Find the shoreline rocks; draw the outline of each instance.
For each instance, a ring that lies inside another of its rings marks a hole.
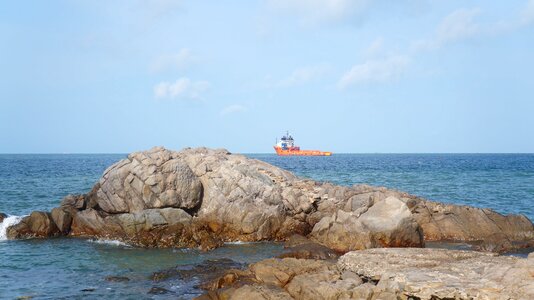
[[[214,281],[222,284],[211,284],[211,290],[196,299],[389,299],[534,299],[534,253],[525,258],[508,257],[479,252],[438,249],[404,248],[376,248],[349,252],[341,257],[335,262],[291,258],[277,259],[267,259],[251,265],[238,273],[231,271],[221,277],[229,279],[224,281]]]
[[[289,172],[261,161],[230,153],[224,149],[190,148],[177,152],[158,147],[146,151],[133,153],[108,168],[89,193],[82,195],[70,195],[64,198],[59,207],[52,209],[51,213],[35,212],[7,230],[8,238],[42,238],[62,235],[80,237],[116,239],[134,245],[145,247],[199,247],[208,251],[230,241],[275,241],[286,240],[294,234],[300,234],[331,249],[339,252],[378,247],[424,247],[425,241],[443,241],[454,240],[478,244],[478,249],[500,252],[531,245],[534,240],[534,226],[526,217],[519,215],[501,215],[491,210],[433,202],[409,194],[383,188],[364,185],[348,187],[300,179]]]

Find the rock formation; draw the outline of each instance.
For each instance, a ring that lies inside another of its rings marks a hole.
[[[364,185],[347,187],[301,179],[286,171],[261,161],[230,153],[225,150],[215,150],[203,148],[187,149],[177,152],[158,147],[147,151],[134,153],[109,167],[88,194],[67,196],[51,213],[35,212],[7,230],[9,238],[47,237],[61,235],[118,239],[131,244],[147,247],[199,247],[211,250],[226,241],[284,240],[294,234],[307,235],[313,240],[340,252],[377,247],[422,247],[425,241],[456,240],[479,243],[480,249],[502,251],[515,247],[528,245],[534,238],[534,226],[526,217],[516,215],[504,216],[491,210],[432,202],[402,192]]]
[[[341,257],[337,262],[293,258],[269,259],[250,265],[248,269],[242,271],[230,270],[218,280],[212,282],[211,291],[197,299],[386,299],[534,299],[534,254],[530,254],[528,259],[502,256],[471,251],[460,251],[437,249],[397,248],[371,249],[350,252]]]

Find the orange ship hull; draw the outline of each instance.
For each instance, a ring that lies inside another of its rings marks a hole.
[[[317,150],[307,150],[293,149],[289,148],[287,149],[282,149],[281,147],[277,147],[275,146],[274,148],[277,154],[277,155],[282,156],[331,156],[333,152],[325,152]]]

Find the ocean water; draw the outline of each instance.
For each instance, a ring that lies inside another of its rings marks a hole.
[[[232,244],[207,253],[191,249],[140,249],[112,241],[95,241],[82,239],[57,238],[48,240],[0,241],[0,299],[12,299],[22,296],[31,296],[35,299],[109,298],[132,299],[189,299],[198,294],[197,279],[184,280],[174,279],[162,282],[153,282],[149,277],[154,272],[179,265],[190,267],[207,259],[229,258],[242,263],[252,262],[277,255],[283,251],[281,244],[271,243]],[[336,154],[331,157],[279,157],[269,154],[246,154],[250,157],[256,158],[289,170],[303,177],[345,185],[363,183],[394,188],[439,201],[492,208],[502,213],[521,213],[534,220],[534,155],[530,154]],[[83,193],[88,192],[107,166],[126,156],[122,154],[100,154],[96,155],[0,155],[0,211],[14,216],[22,216],[34,210],[49,210],[57,205],[64,196],[70,193]],[[125,276],[129,278],[129,282],[110,282],[105,280],[105,276]],[[148,292],[154,287],[166,288],[167,293],[154,295]]]

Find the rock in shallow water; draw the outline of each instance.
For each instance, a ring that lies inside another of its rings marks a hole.
[[[215,150],[203,148],[188,149],[178,152],[157,147],[146,151],[133,153],[107,169],[100,180],[88,194],[65,197],[60,207],[53,210],[51,223],[42,216],[34,222],[45,225],[28,226],[29,218],[19,225],[10,227],[11,238],[41,237],[63,235],[116,239],[135,245],[146,247],[199,247],[210,250],[228,241],[283,240],[296,233],[306,235],[313,231],[311,238],[339,251],[372,247],[390,247],[423,246],[425,240],[452,240],[476,242],[498,238],[480,249],[501,251],[510,246],[525,245],[534,239],[534,225],[523,216],[504,216],[487,209],[442,204],[425,200],[402,192],[363,185],[346,187],[300,179],[288,172],[263,162],[240,155],[234,155],[225,150]]]
[[[8,228],[7,231],[7,237],[11,239],[38,238],[43,238],[60,235],[60,231],[54,222],[50,213],[46,212],[34,211],[30,215],[23,218],[21,222]]]
[[[234,261],[226,258],[221,259],[207,260],[192,267],[184,266],[180,266],[156,272],[152,274],[151,279],[157,281],[171,280],[175,278],[188,281],[194,278],[199,280],[202,282],[208,282],[222,275],[226,271],[230,269],[235,269],[242,268],[243,264]]]

